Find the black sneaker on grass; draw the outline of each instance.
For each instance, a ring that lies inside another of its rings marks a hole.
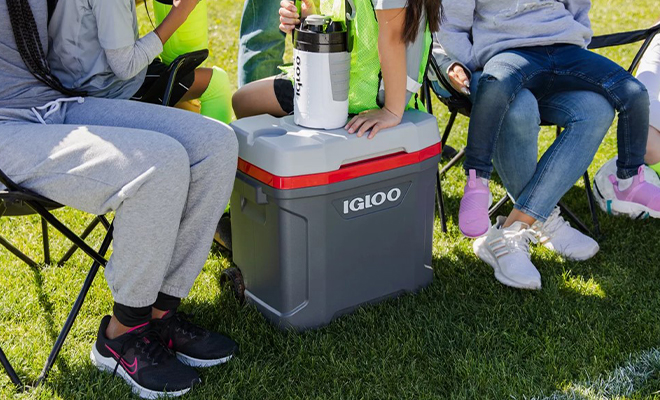
[[[168,312],[161,320],[152,320],[151,324],[160,329],[160,333],[169,348],[173,350],[181,362],[193,367],[208,367],[224,363],[231,359],[238,350],[238,345],[228,337],[209,331],[190,322],[186,314],[179,312]]]
[[[173,352],[164,343],[159,330],[149,323],[137,327],[125,334],[111,340],[106,337],[105,333],[111,316],[107,316],[102,319],[96,343],[93,346],[91,353],[92,362],[100,369],[111,372],[120,376],[129,384],[134,392],[142,398],[153,399],[164,396],[180,396],[186,393],[195,385],[201,382],[199,376],[195,370],[180,362]]]

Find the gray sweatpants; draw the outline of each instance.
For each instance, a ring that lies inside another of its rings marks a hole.
[[[104,274],[116,302],[131,307],[145,307],[153,304],[159,291],[180,298],[187,296],[208,255],[217,223],[228,201],[235,175],[237,160],[237,141],[231,128],[219,122],[185,111],[129,101],[86,98],[83,103],[73,102],[58,103],[37,112],[48,125],[42,125],[32,110],[0,109],[0,167],[16,182],[54,201],[94,214],[116,211],[113,252]]]

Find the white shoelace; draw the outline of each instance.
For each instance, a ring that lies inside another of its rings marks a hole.
[[[529,250],[530,242],[537,243],[537,232],[530,228],[524,228],[517,231],[509,230],[503,230],[502,237],[492,240],[489,244],[496,257],[499,258],[505,255],[515,252],[523,252],[529,255]]]
[[[31,110],[39,121],[42,124],[46,125],[45,119],[46,119],[51,115],[56,112],[61,108],[61,103],[72,102],[77,102],[81,104],[85,101],[83,97],[73,97],[71,98],[60,98],[53,101],[49,102],[42,106],[36,107],[32,107]],[[42,116],[40,112],[46,110],[45,114]]]
[[[559,208],[555,208],[551,214],[548,218],[545,223],[535,223],[532,228],[535,232],[537,239],[542,244],[554,238],[554,236],[558,230],[565,226],[571,226],[567,221],[566,222],[560,214]]]

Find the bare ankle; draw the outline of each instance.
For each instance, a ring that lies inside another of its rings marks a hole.
[[[113,315],[109,323],[105,333],[108,339],[112,340],[128,332],[132,328],[122,324],[118,321],[114,315]]]
[[[164,317],[169,311],[165,311],[157,309],[158,308],[152,308],[152,319],[160,319]]]
[[[526,214],[519,210],[515,209],[509,214],[506,220],[502,226],[503,228],[507,228],[516,222],[522,222],[530,226],[536,222],[536,219]]]

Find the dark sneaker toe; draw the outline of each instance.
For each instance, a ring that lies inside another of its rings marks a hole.
[[[177,350],[177,357],[185,364],[196,367],[206,367],[221,364],[228,361],[234,355],[238,352],[238,344],[231,339],[218,333],[210,332],[204,337],[188,343]]]
[[[144,387],[150,390],[161,392],[178,392],[191,389],[192,387],[202,382],[197,372],[191,367],[184,365],[169,365],[174,363],[181,364],[180,360],[173,358],[166,363],[154,366],[142,372],[141,382]]]

